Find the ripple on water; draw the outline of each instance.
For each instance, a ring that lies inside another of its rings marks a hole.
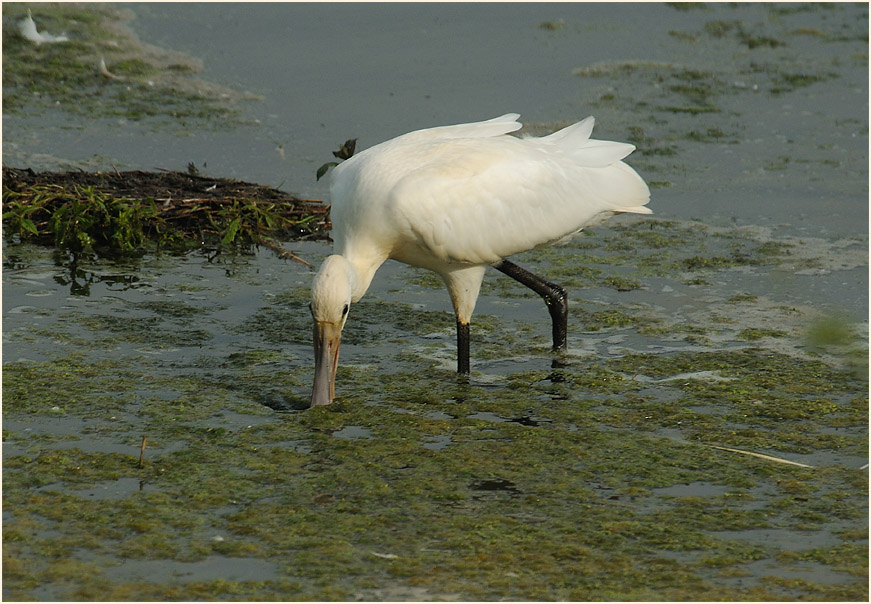
[[[83,489],[71,489],[64,483],[51,483],[35,490],[42,492],[47,491],[56,491],[65,492],[84,499],[101,500],[123,499],[135,493],[149,491],[153,491],[154,487],[144,480],[137,477],[125,477],[117,480],[103,481]]]
[[[332,433],[334,437],[353,440],[356,439],[372,439],[373,437],[371,431],[361,426],[352,425],[350,426],[346,426],[339,430]]]
[[[161,583],[223,580],[228,581],[270,581],[279,578],[275,563],[257,558],[232,558],[221,556],[210,556],[205,559],[194,562],[181,562],[173,560],[124,560],[122,565],[106,568],[104,573],[107,577],[125,581],[139,580],[154,583]]]
[[[445,435],[435,435],[433,436],[427,436],[426,441],[422,446],[427,449],[438,451],[443,450],[453,443],[452,437]]]

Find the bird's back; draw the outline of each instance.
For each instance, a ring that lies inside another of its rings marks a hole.
[[[336,167],[331,185],[332,217],[337,248],[376,246],[387,256],[431,256],[444,263],[477,264],[492,263],[516,253],[555,242],[617,212],[650,213],[646,207],[650,192],[641,178],[621,160],[634,149],[633,145],[590,139],[594,120],[590,118],[543,138],[520,138],[506,135],[520,127],[515,113],[488,121],[411,132],[371,148]]]

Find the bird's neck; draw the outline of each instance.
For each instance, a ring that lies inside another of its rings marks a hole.
[[[374,277],[376,271],[383,263],[386,258],[365,256],[346,252],[341,254],[347,262],[351,269],[352,277],[351,283],[352,289],[352,301],[357,302],[367,291]]]

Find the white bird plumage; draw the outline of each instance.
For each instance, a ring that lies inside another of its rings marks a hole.
[[[22,36],[33,43],[38,46],[44,43],[49,43],[64,42],[70,39],[64,35],[54,35],[46,33],[41,33],[38,31],[30,9],[28,9],[26,18],[22,19],[18,24],[19,30]]]
[[[516,253],[556,243],[619,212],[648,213],[649,188],[635,171],[621,161],[635,149],[631,144],[591,139],[594,122],[592,116],[547,136],[523,138],[509,135],[522,127],[513,112],[487,121],[418,130],[378,144],[348,159],[333,170],[330,192],[334,250],[312,282],[312,310],[315,323],[316,351],[326,354],[317,344],[319,326],[334,324],[333,337],[339,337],[350,305],[364,296],[378,267],[388,258],[435,271],[445,279],[460,325],[470,321],[486,267]],[[317,357],[312,405],[332,402],[339,340],[335,340],[335,357]]]

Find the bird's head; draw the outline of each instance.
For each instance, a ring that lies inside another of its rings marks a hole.
[[[311,402],[311,406],[331,404],[335,395],[335,381],[342,332],[350,307],[355,276],[351,265],[343,256],[331,255],[325,259],[314,279],[312,286],[311,310],[314,324],[314,335],[315,371]]]

